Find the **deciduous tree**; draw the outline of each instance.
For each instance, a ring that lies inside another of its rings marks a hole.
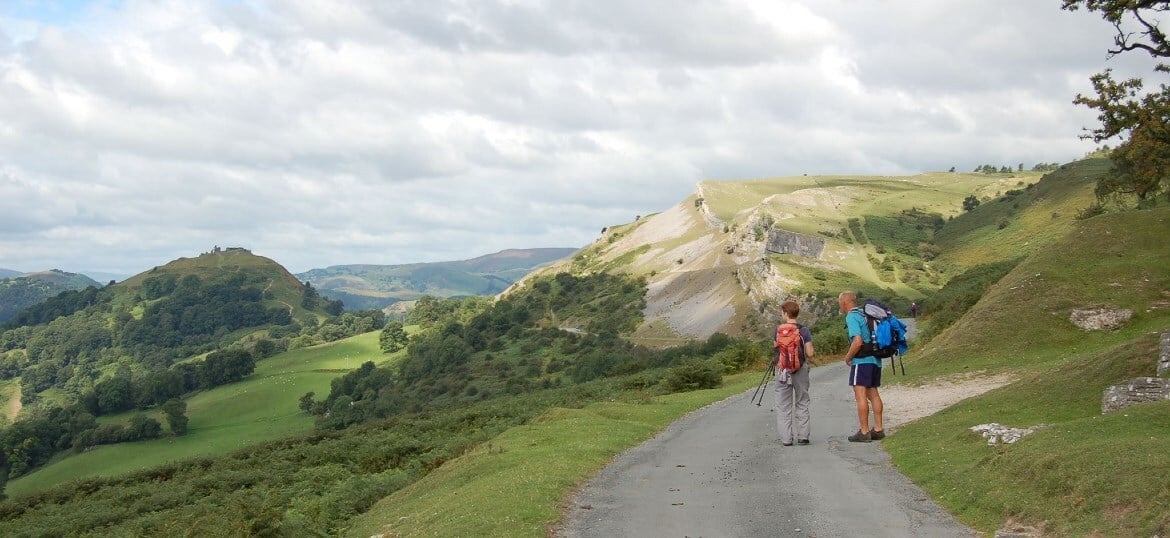
[[[383,351],[387,353],[396,352],[407,345],[408,337],[400,321],[390,321],[380,334],[380,346]]]
[[[1116,137],[1125,139],[1111,155],[1115,166],[1112,172],[1098,183],[1095,193],[1100,197],[1116,194],[1132,194],[1141,201],[1150,200],[1163,192],[1170,192],[1170,86],[1159,84],[1157,89],[1145,92],[1142,78],[1115,80],[1110,68],[1090,78],[1096,95],[1089,96],[1078,94],[1074,102],[1097,110],[1100,126],[1089,131],[1084,137],[1099,142]],[[1115,30],[1113,47],[1107,50],[1110,56],[1133,51],[1142,51],[1159,60],[1170,57],[1170,42],[1160,27],[1158,17],[1170,11],[1170,1],[1132,0],[1063,0],[1063,9],[1071,11],[1083,9],[1100,14]],[[1153,70],[1159,73],[1170,73],[1170,66],[1160,62]]]
[[[184,435],[187,431],[188,418],[185,414],[187,404],[182,400],[175,398],[167,401],[160,407],[165,414],[166,420],[173,434],[178,435]]]

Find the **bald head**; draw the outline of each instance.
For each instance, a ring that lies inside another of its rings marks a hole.
[[[838,298],[839,300],[839,308],[843,313],[848,311],[856,306],[857,296],[855,291],[847,290],[840,293]]]

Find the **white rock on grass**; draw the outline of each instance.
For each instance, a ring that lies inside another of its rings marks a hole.
[[[1085,331],[1093,330],[1113,330],[1132,319],[1133,311],[1128,309],[1094,308],[1093,309],[1073,310],[1070,315],[1070,321]]]
[[[1007,444],[1012,444],[1018,441],[1025,436],[1030,434],[1043,427],[1043,424],[1038,425],[1027,428],[1012,428],[996,423],[988,423],[971,427],[970,430],[979,433],[988,440],[988,445]]]

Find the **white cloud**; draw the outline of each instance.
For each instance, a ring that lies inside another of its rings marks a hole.
[[[133,273],[219,245],[248,247],[297,271],[344,263],[391,263],[466,258],[509,247],[578,246],[592,240],[601,228],[666,208],[685,197],[699,179],[756,177],[808,173],[905,173],[982,164],[1070,160],[1090,148],[1076,137],[1094,117],[1070,101],[1105,64],[1111,28],[1090,14],[1063,12],[1055,5],[1008,0],[859,2],[841,0],[653,2],[519,0],[493,2],[316,0],[223,2],[215,0],[101,2],[52,18],[0,6],[0,267],[31,271],[51,267]],[[1149,73],[1140,59],[1116,58],[1121,70]]]

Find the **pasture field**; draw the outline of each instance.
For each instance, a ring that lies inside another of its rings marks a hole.
[[[379,330],[335,342],[286,352],[259,361],[253,374],[244,380],[198,393],[187,399],[188,433],[183,436],[166,436],[155,440],[95,447],[80,454],[62,454],[43,468],[7,483],[6,494],[16,496],[41,491],[55,485],[76,479],[99,476],[111,476],[188,458],[223,454],[249,445],[310,432],[313,428],[313,419],[298,408],[298,398],[309,391],[315,392],[318,399],[327,394],[332,380],[368,361],[381,365],[401,357],[404,351],[384,355],[379,348]],[[128,420],[131,413],[102,418],[102,422]],[[160,411],[152,410],[145,413],[156,418],[167,427]]]

